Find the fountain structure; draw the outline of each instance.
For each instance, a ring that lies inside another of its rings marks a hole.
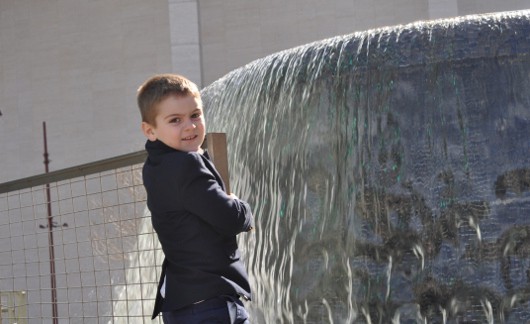
[[[202,90],[209,132],[227,132],[232,187],[235,193],[252,204],[256,220],[256,232],[239,235],[255,297],[248,305],[255,323],[524,323],[530,319],[530,10],[416,23],[340,36],[273,54],[234,71]]]

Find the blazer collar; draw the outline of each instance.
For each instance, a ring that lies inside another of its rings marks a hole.
[[[167,153],[179,151],[168,146],[159,140],[153,141],[147,140],[145,146],[145,148],[150,158],[155,158]],[[211,160],[207,151],[205,149],[203,155],[206,159]]]

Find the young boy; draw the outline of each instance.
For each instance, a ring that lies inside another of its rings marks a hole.
[[[152,223],[162,247],[165,256],[153,314],[153,320],[161,311],[164,323],[248,323],[248,315],[240,299],[250,300],[251,294],[247,274],[238,249],[236,235],[252,228],[253,217],[249,205],[232,194],[225,193],[223,181],[201,146],[205,137],[205,123],[199,90],[193,82],[179,75],[164,74],[151,77],[139,88],[137,98],[142,117],[142,129],[147,139],[146,148],[148,156],[143,168],[143,179],[147,194],[147,204],[152,216]]]

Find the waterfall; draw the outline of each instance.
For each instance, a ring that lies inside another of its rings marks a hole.
[[[227,133],[232,188],[235,194],[251,203],[256,219],[256,232],[239,235],[255,298],[248,305],[255,323],[385,323],[524,322],[530,320],[530,220],[530,10],[414,23],[339,36],[276,53],[235,70],[202,90],[208,131]]]
[[[127,265],[125,272],[124,285],[117,285],[113,282],[114,291],[113,296],[118,296],[113,301],[113,317],[108,323],[152,323],[151,314],[153,307],[163,256],[158,239],[152,227],[150,213],[147,207],[145,207],[144,214],[138,221],[138,241],[136,246],[131,247],[133,251],[126,253]],[[113,278],[114,281],[119,278]]]

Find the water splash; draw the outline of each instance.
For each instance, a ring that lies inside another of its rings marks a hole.
[[[151,311],[154,305],[154,296],[156,296],[157,283],[160,275],[160,269],[163,259],[163,254],[157,237],[152,228],[149,209],[145,207],[143,216],[138,221],[138,243],[133,247],[133,251],[126,254],[128,264],[125,272],[124,285],[117,285],[113,283],[114,296],[116,296],[113,301],[113,318],[107,323],[154,323],[151,319]]]
[[[389,323],[518,322],[530,320],[528,300],[530,296],[530,227],[528,217],[530,210],[530,11],[522,11],[419,23],[340,36],[273,54],[235,70],[202,91],[209,131],[228,132],[232,182],[237,194],[250,201],[256,214],[257,230],[239,240],[245,253],[255,297],[249,306],[256,323]]]

